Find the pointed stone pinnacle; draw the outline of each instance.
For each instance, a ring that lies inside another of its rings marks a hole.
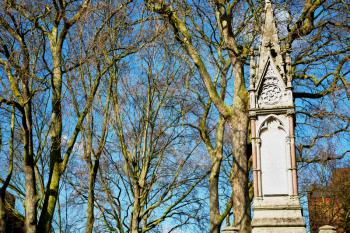
[[[279,43],[278,33],[274,15],[273,8],[272,4],[270,0],[265,0],[265,20],[262,29],[262,34],[260,52],[260,57],[258,67],[258,74],[262,74],[266,64],[269,58],[273,60],[273,62],[280,73],[281,76],[285,76],[284,74],[284,70],[282,70],[283,64],[283,59],[281,55],[281,51]]]

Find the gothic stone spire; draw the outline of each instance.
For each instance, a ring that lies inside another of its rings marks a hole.
[[[281,55],[281,51],[279,43],[278,33],[274,16],[272,5],[270,0],[265,0],[265,21],[262,30],[263,34],[262,37],[262,41],[260,51],[260,56],[258,70],[258,74],[262,75],[269,57],[276,67],[283,79],[285,79],[285,74],[283,64],[283,59]],[[257,77],[260,78],[262,77]]]
[[[284,106],[292,106],[293,102],[292,93],[287,82],[284,60],[282,56],[279,41],[276,24],[274,16],[271,2],[268,0],[265,1],[265,21],[261,31],[263,31],[260,49],[260,55],[257,70],[254,69],[255,64],[252,64],[251,71],[252,75],[251,82],[251,108],[272,108]],[[254,63],[253,59],[251,62]]]

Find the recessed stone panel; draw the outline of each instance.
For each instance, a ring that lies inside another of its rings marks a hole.
[[[286,139],[287,135],[281,123],[278,119],[274,118],[269,118],[265,123],[264,127],[261,131],[261,159],[262,181],[262,191],[263,195],[269,195],[288,194],[288,171],[286,153]]]

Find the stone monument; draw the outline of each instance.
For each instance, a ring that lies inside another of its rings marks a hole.
[[[254,193],[253,208],[252,233],[306,233],[305,223],[303,218],[298,194],[294,131],[294,105],[292,92],[291,61],[288,49],[281,51],[271,1],[265,0],[265,20],[258,62],[255,61],[253,51],[251,58],[250,99],[250,111],[253,161],[253,171]]]

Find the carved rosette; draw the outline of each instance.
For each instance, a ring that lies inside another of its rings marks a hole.
[[[282,91],[280,87],[279,86],[278,78],[275,76],[266,76],[263,84],[261,90],[258,101],[259,106],[260,105],[273,105],[279,102],[281,98],[282,94]]]
[[[258,100],[258,104],[261,105],[272,105],[278,103],[281,98],[282,94],[282,92],[278,84],[278,80],[277,77],[265,77],[265,80],[262,87],[260,95]]]
[[[288,105],[292,104],[292,97],[291,97],[289,92],[285,90],[285,88],[283,84],[283,81],[279,78],[278,77],[277,71],[275,70],[271,64],[267,64],[268,66],[265,74],[263,78],[263,81],[259,89],[259,94],[257,100],[258,106],[261,107],[270,107],[278,105],[279,106]]]

